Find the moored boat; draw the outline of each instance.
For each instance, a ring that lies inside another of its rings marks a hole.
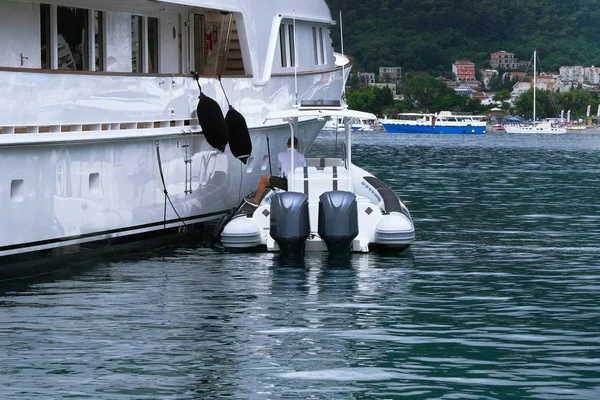
[[[537,52],[534,50],[533,59],[533,86],[532,84],[533,92],[533,118],[531,123],[524,123],[505,125],[505,132],[511,134],[563,134],[568,132],[563,125],[559,122],[547,120],[545,121],[537,121],[536,116],[536,97],[537,87],[536,83],[537,73]]]
[[[295,135],[298,120],[318,116],[325,118],[343,118],[345,129],[345,140],[342,154],[329,157],[306,158],[306,167],[297,167],[288,179],[288,191],[270,190],[256,206],[244,201],[229,215],[224,217],[215,228],[213,239],[229,249],[262,249],[287,253],[301,253],[305,251],[326,251],[337,254],[347,254],[351,252],[386,251],[402,252],[409,248],[415,238],[415,228],[407,207],[387,185],[371,174],[352,163],[350,120],[373,117],[366,113],[347,109],[343,106],[326,108],[302,107],[270,113],[266,119],[283,119],[289,121],[292,129],[290,142]]]
[[[376,118],[372,120],[360,119],[350,125],[353,132],[373,132],[375,127],[378,123]],[[343,118],[334,118],[326,122],[323,128],[324,131],[331,131],[344,132],[345,128]]]
[[[5,0],[0,2],[0,109],[0,222],[0,278],[39,273],[46,267],[60,265],[60,259],[86,259],[94,255],[148,247],[148,240],[178,240],[182,234],[220,217],[252,190],[266,170],[270,156],[284,149],[289,131],[286,121],[263,121],[267,113],[292,107],[298,99],[339,102],[349,66],[348,58],[334,53],[328,31],[334,22],[323,0],[258,2],[249,8],[244,0],[71,1],[50,0],[39,3]],[[300,120],[297,135],[308,148],[323,127],[324,120],[313,118]]]
[[[388,133],[428,134],[482,134],[486,132],[486,116],[454,114],[448,111],[442,111],[436,114],[420,113],[400,113],[396,119],[385,118],[380,122]]]

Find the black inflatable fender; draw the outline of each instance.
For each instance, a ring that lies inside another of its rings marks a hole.
[[[245,164],[246,164],[249,157],[252,151],[252,144],[247,124],[245,119],[242,114],[230,106],[225,118],[225,121],[227,125],[229,134],[229,143],[230,149],[233,155]]]
[[[199,123],[202,128],[202,132],[205,137],[207,142],[214,148],[222,152],[224,152],[228,142],[229,136],[228,128],[220,106],[216,101],[201,92],[197,108],[197,115]]]

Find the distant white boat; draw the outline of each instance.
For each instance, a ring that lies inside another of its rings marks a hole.
[[[510,134],[525,134],[529,133],[544,134],[562,134],[567,133],[566,129],[558,124],[551,121],[542,121],[540,122],[536,121],[536,83],[537,67],[536,69],[537,52],[534,50],[533,60],[534,58],[533,85],[533,122],[530,124],[506,125],[504,127],[505,131]]]
[[[567,133],[566,129],[550,122],[546,121],[538,121],[534,124],[506,125],[504,126],[505,132],[512,134],[525,134],[529,133],[552,134],[562,134]]]
[[[374,131],[374,127],[376,124],[376,120],[370,120],[360,119],[359,121],[351,125],[351,131],[356,132],[370,132]],[[323,129],[325,131],[331,131],[344,132],[345,130],[345,126],[342,118],[332,118],[326,123]]]

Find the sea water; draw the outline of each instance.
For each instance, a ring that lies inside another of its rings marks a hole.
[[[413,216],[418,236],[410,251],[401,255],[355,254],[344,260],[317,253],[295,258],[261,253],[229,253],[203,242],[74,266],[41,278],[0,284],[0,398],[5,399],[462,399],[599,399],[600,387],[600,135],[572,134],[555,136],[465,135],[394,135],[371,133],[354,135],[353,162],[387,182],[403,199]],[[311,153],[340,144],[334,133],[321,136]]]

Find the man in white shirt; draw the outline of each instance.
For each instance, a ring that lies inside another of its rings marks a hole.
[[[297,151],[298,147],[298,139],[294,137],[294,147],[291,149],[291,137],[287,142],[287,150],[284,151],[278,154],[278,166],[280,170],[280,176],[275,176],[263,175],[259,183],[255,196],[253,200],[243,199],[248,203],[254,205],[258,205],[267,187],[276,188],[287,190],[287,177],[292,169],[292,151],[293,155],[294,168],[306,166],[305,158],[301,153]]]

